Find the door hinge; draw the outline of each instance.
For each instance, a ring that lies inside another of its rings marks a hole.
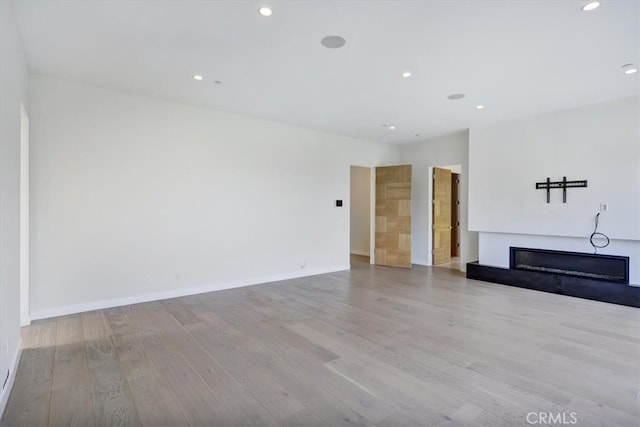
[[[460,184],[460,179],[459,178],[456,180],[457,184]]]
[[[432,179],[435,179],[436,177],[435,172],[432,176]]]
[[[435,229],[435,224],[432,224],[432,227],[430,228]]]
[[[457,205],[460,205],[460,201],[458,199],[456,202]]]
[[[436,204],[436,200],[434,199],[432,199],[432,204]]]

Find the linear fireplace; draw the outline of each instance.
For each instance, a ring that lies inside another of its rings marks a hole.
[[[629,257],[605,255],[510,247],[510,269],[471,262],[467,264],[467,278],[541,291],[640,308],[640,285],[629,285]]]
[[[514,247],[510,247],[510,268],[513,269],[534,271],[588,278],[598,280],[629,284],[629,257],[549,250]]]

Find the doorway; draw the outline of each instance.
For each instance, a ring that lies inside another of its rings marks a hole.
[[[350,191],[350,253],[352,259],[357,258],[357,262],[373,263],[372,250],[372,220],[373,216],[372,211],[372,168],[356,166],[351,166]]]
[[[431,222],[430,227],[431,231],[432,257],[432,265],[460,269],[461,265],[460,232],[460,209],[459,190],[461,170],[461,165],[445,165],[432,168],[431,177]]]

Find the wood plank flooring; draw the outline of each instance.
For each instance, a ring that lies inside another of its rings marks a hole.
[[[415,266],[412,270],[370,266],[360,257],[353,257],[353,270],[181,298],[90,312],[35,322],[23,331],[24,350],[1,426],[365,426],[515,426],[542,425],[540,413],[577,419],[577,426],[640,426],[640,313],[638,309],[468,280],[456,270]]]

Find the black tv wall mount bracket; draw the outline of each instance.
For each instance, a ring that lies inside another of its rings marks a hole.
[[[566,192],[567,188],[587,188],[587,180],[583,180],[567,181],[566,176],[564,176],[562,181],[551,182],[549,177],[546,178],[546,182],[540,182],[536,183],[536,189],[546,189],[547,193],[546,199],[547,203],[550,203],[550,189],[563,189],[563,203],[566,203]]]

